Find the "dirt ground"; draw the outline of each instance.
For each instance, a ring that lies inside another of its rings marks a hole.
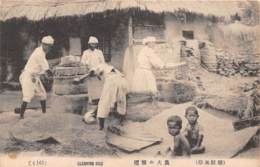
[[[98,124],[84,126],[86,134],[79,133],[81,137],[88,140],[79,141],[73,140],[77,143],[83,142],[77,146],[70,147],[50,146],[55,149],[53,149],[40,147],[36,146],[40,149],[33,150],[35,149],[20,152],[20,155],[32,154],[37,155],[44,155],[48,149],[50,150],[47,154],[52,154],[56,155],[58,150],[64,155],[84,155],[89,156],[98,155],[98,152],[102,152],[107,155],[123,156],[129,156],[119,150],[110,147],[106,145],[105,140],[105,132],[98,131]],[[242,77],[238,75],[230,77],[229,78],[212,73],[209,72],[202,68],[197,67],[196,63],[190,62],[190,71],[191,81],[196,84],[197,80],[193,78],[199,77],[202,84],[203,89],[198,85],[198,95],[210,95],[223,97],[232,95],[237,96],[245,93],[242,90],[244,85],[252,83],[256,78],[252,77]],[[1,103],[0,108],[0,129],[1,133],[0,138],[0,153],[12,152],[12,148],[15,151],[19,151],[19,149],[11,147],[9,130],[21,121],[18,119],[18,115],[13,114],[13,109],[19,106],[21,101],[21,92],[17,91],[5,91],[0,94],[0,99]],[[238,158],[254,158],[259,156],[258,149],[253,148],[245,151],[239,154]],[[219,112],[213,113],[209,111],[213,116],[221,118],[226,119],[231,122],[235,120],[236,118],[228,114]],[[33,117],[43,117],[39,109],[36,113],[33,111],[26,113],[25,117],[32,117],[29,119],[33,119]],[[88,151],[77,152],[76,150],[80,148],[84,143],[87,147],[83,147]],[[40,106],[36,100],[30,106],[34,108]],[[76,120],[81,121],[81,117],[77,117]],[[51,104],[48,100],[46,104]],[[152,116],[156,115],[153,111]],[[9,145],[9,149],[5,148]],[[145,152],[150,150],[148,148]],[[149,115],[149,112],[145,113]],[[23,149],[21,145],[20,149]],[[100,140],[97,140],[98,137]],[[103,142],[101,142],[102,138]],[[74,153],[72,150],[74,149]]]
[[[144,150],[138,153],[131,154],[127,154],[118,149],[110,147],[105,143],[105,133],[98,130],[98,124],[86,125],[81,121],[81,117],[77,115],[72,117],[67,118],[59,117],[60,119],[64,119],[70,124],[74,125],[79,128],[67,129],[73,126],[63,128],[62,132],[67,131],[67,136],[56,135],[60,134],[52,130],[51,136],[53,136],[57,139],[61,138],[65,140],[68,144],[62,145],[35,145],[34,143],[22,142],[18,143],[14,140],[10,140],[10,136],[9,131],[16,132],[17,136],[15,136],[28,141],[29,138],[33,139],[38,137],[33,130],[40,132],[36,125],[39,120],[40,120],[43,127],[46,121],[48,124],[53,123],[54,126],[59,123],[53,121],[47,120],[48,116],[44,115],[39,111],[28,110],[26,113],[26,119],[21,121],[19,120],[18,116],[11,112],[5,112],[0,114],[1,134],[1,138],[0,143],[1,153],[9,153],[7,154],[17,153],[21,156],[28,155],[47,155],[80,156],[93,156],[104,155],[124,157],[139,156],[153,156],[156,154],[155,149],[159,147],[152,147]],[[245,158],[254,158],[258,157],[259,153],[254,147],[241,153],[238,157]],[[235,118],[231,116],[226,113],[219,112],[215,113],[210,112],[211,115],[225,120],[231,123]],[[25,134],[19,134],[19,128],[14,130],[14,127],[20,127],[20,125],[26,124],[26,120],[32,124],[33,128],[29,129],[22,129],[22,131],[28,132]],[[42,137],[45,138],[51,133],[42,133]],[[154,122],[150,127],[157,126]],[[84,129],[83,131],[79,131],[76,129]],[[52,116],[51,115],[52,119],[58,119]],[[37,122],[33,121],[33,120],[37,118]],[[50,128],[50,127],[46,125],[46,128]],[[77,143],[76,145],[70,143]],[[227,126],[223,124],[223,127]],[[186,104],[190,105],[191,103]],[[169,107],[169,104],[166,106]],[[165,111],[161,111],[161,113]]]

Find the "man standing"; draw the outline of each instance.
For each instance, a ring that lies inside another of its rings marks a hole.
[[[102,51],[98,49],[97,48],[98,44],[98,40],[96,37],[90,36],[89,39],[88,43],[89,45],[89,49],[85,50],[81,59],[81,63],[87,66],[90,70],[95,68],[99,65],[105,63],[104,57]],[[91,77],[93,78],[89,78],[88,83],[88,90],[89,98],[90,102],[93,102],[93,100],[98,100],[100,97],[103,85],[103,83],[95,77]]]
[[[48,76],[52,75],[50,69],[49,71],[49,66],[48,62],[46,58],[46,54],[48,54],[52,47],[54,43],[54,39],[50,36],[46,36],[44,37],[43,37],[41,42],[42,42],[41,46],[35,49],[29,58],[26,64],[24,69],[19,78],[22,88],[23,97],[23,101],[20,109],[15,109],[15,113],[20,113],[20,118],[23,119],[24,117],[24,113],[26,109],[27,105],[31,101],[34,96],[36,96],[40,97],[40,101],[43,114],[44,113],[46,112],[46,100],[47,96],[46,91],[40,79],[40,75],[44,74]]]
[[[153,67],[161,69],[165,67],[166,67],[164,62],[158,56],[153,49],[154,44],[155,46],[156,38],[151,36],[150,36],[145,38],[144,37],[143,42],[144,46],[140,51],[137,56],[137,60],[132,81],[130,91],[134,93],[139,93],[148,94],[154,97],[158,94],[158,92],[156,84],[156,80],[152,70]]]

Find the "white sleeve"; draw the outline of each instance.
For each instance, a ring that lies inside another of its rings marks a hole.
[[[37,55],[35,54],[37,54],[35,50],[34,51],[30,56],[28,60],[26,65],[27,67],[33,65],[34,65],[34,66],[38,64],[37,57]]]
[[[49,65],[47,60],[43,52],[39,50],[37,50],[37,51],[33,53],[32,58],[33,64],[35,64],[35,65],[40,67],[40,71],[38,72],[43,73],[45,72],[45,71],[49,69]]]
[[[150,63],[151,63],[153,67],[157,68],[161,68],[160,69],[164,67],[164,62],[157,56],[159,55],[156,55],[154,51],[152,51],[149,53],[149,57]]]
[[[42,63],[42,69],[45,71],[49,69],[49,64],[46,58],[45,58]]]
[[[87,56],[87,52],[85,51],[84,51],[82,56],[81,59],[81,63],[85,65],[88,65],[89,63]]]
[[[35,59],[36,58],[37,58],[37,62],[40,67],[41,67],[42,73],[43,73],[47,70],[49,69],[49,65],[47,60],[44,55],[40,54],[42,55],[36,55]]]
[[[99,55],[100,59],[100,63],[103,63],[101,64],[105,63],[105,61],[104,56],[102,51],[101,50]]]

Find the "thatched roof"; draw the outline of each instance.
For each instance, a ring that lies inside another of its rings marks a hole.
[[[236,1],[214,1],[198,0],[194,1],[168,0],[2,0],[1,8],[0,13],[0,20],[7,20],[13,18],[17,18],[26,17],[30,20],[39,20],[52,17],[73,16],[78,16],[90,14],[95,13],[100,13],[108,11],[115,11],[126,10],[135,8],[144,11],[148,11],[156,13],[170,12],[171,13],[181,10],[207,15],[224,16],[229,16],[239,11],[239,9]]]

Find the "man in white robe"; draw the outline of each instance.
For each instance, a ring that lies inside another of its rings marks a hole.
[[[121,120],[119,121],[123,121],[123,119],[126,114],[126,102],[127,86],[127,82],[122,73],[121,73],[116,69],[112,66],[107,64],[100,64],[95,70],[95,74],[102,78],[104,81],[104,85],[98,106],[97,113],[97,117],[99,120],[100,129],[101,131],[104,127],[104,123],[105,119],[109,114],[112,109],[115,108]]]
[[[146,45],[142,48],[137,56],[137,60],[130,89],[131,93],[137,93],[148,94],[153,96],[157,94],[158,93],[155,76],[154,75],[152,71],[153,67],[161,69],[165,67],[165,63],[158,57],[152,48],[153,45],[156,41],[155,37],[147,37],[143,39],[143,44]]]
[[[105,118],[107,118],[109,114],[112,109],[116,109],[117,116],[120,118],[120,122],[121,124],[124,119],[125,114],[126,116],[126,104],[127,86],[127,82],[122,73],[121,73],[116,69],[112,66],[105,63],[99,65],[95,68],[92,68],[89,73],[83,76],[74,79],[75,83],[76,84],[89,77],[93,75],[96,75],[99,79],[104,81],[104,85],[98,105],[98,107],[96,111],[91,113],[92,114],[86,114],[84,119],[88,122],[89,117],[94,116],[92,117],[97,117],[99,120],[100,129],[101,131],[104,127]]]
[[[42,42],[41,46],[35,49],[29,58],[26,65],[25,65],[24,69],[19,78],[21,84],[23,97],[23,101],[20,109],[16,109],[15,113],[20,113],[20,118],[23,119],[24,117],[24,113],[26,109],[27,105],[31,101],[34,96],[38,96],[40,99],[41,106],[42,108],[42,112],[45,113],[46,111],[46,100],[47,96],[46,91],[40,79],[40,75],[45,74],[49,76],[51,75],[51,71],[49,70],[49,66],[48,62],[46,58],[46,54],[50,51],[54,43],[54,39],[50,36],[46,36],[44,37],[43,37],[41,42]]]
[[[98,41],[98,40],[96,37],[90,36],[88,43],[90,48],[84,51],[81,59],[81,63],[85,65],[90,69],[96,68],[99,65],[105,63],[104,56],[101,50],[97,49]],[[88,90],[89,98],[90,102],[94,100],[98,100],[100,97],[103,85],[103,83],[95,77],[93,77],[88,79]]]

